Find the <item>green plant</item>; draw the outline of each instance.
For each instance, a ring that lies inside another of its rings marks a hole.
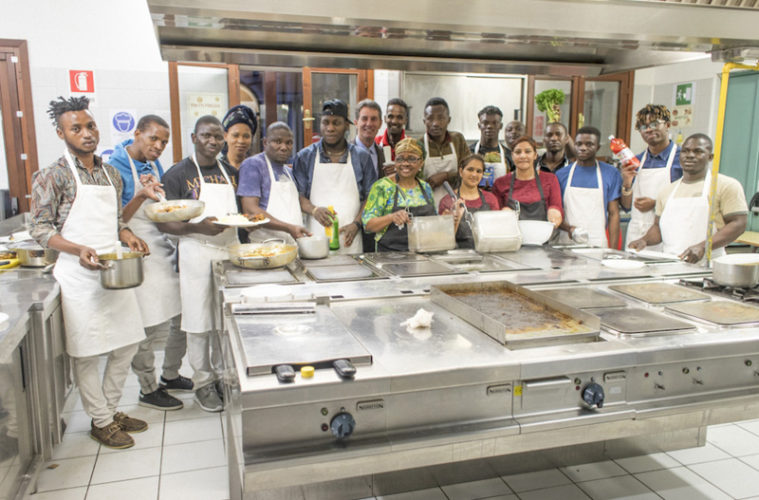
[[[539,111],[545,112],[549,122],[559,122],[561,118],[560,105],[564,103],[565,97],[564,92],[558,89],[548,89],[535,96],[535,101]]]

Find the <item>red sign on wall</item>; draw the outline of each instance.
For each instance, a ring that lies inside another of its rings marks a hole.
[[[92,70],[69,70],[70,80],[70,91],[73,92],[94,93],[94,75]]]

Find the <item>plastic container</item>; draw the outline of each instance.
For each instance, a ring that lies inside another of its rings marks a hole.
[[[636,167],[640,166],[640,161],[625,143],[620,139],[610,135],[609,138],[611,151],[621,160],[622,166],[633,165]]]
[[[519,250],[522,244],[522,238],[517,214],[513,211],[479,211],[473,214],[473,225],[472,230],[474,238],[475,248],[478,252],[486,253],[493,252],[507,252]]]
[[[545,244],[551,237],[555,228],[553,223],[547,221],[533,220],[519,220],[518,223],[522,239],[522,245],[533,245],[537,246]]]
[[[421,216],[413,217],[408,224],[408,241],[409,251],[421,253],[430,252],[436,252],[454,249],[456,246],[454,226],[452,213],[447,215],[429,216]]]

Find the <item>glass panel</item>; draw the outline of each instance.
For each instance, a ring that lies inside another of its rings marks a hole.
[[[214,115],[221,121],[229,107],[227,68],[221,68],[199,67],[178,65],[178,76],[180,107],[180,121],[181,125],[183,158],[189,155],[193,152],[191,137],[197,119],[205,115]]]
[[[24,366],[21,362],[21,350],[17,347],[0,365],[0,464],[2,471],[0,478],[0,498],[12,498],[17,490],[32,456],[30,437],[33,433],[29,428],[29,423],[26,399],[22,383],[22,370]]]
[[[320,113],[324,102],[331,99],[337,98],[348,104],[349,110],[349,119],[354,116],[358,93],[357,89],[358,83],[358,76],[354,74],[328,73],[320,73],[312,72],[311,76],[312,94],[312,111],[313,115],[316,119],[313,126],[313,136],[312,141],[316,143],[320,138],[319,125]],[[355,136],[355,127],[350,127],[348,140],[352,140]]]
[[[9,189],[8,167],[7,163],[5,147],[3,124],[2,115],[2,111],[0,108],[0,190]],[[0,218],[2,218],[2,209],[0,206]]]
[[[586,81],[584,99],[584,125],[594,126],[601,131],[601,144],[597,156],[602,157],[611,157],[612,153],[610,149],[608,136],[617,134],[619,96],[620,82]]]
[[[565,95],[564,101],[560,106],[560,122],[568,127],[570,118],[571,96],[571,81],[567,80],[540,80],[536,79],[534,91],[535,96],[544,91],[550,89],[557,89],[563,91]],[[542,144],[542,139],[544,135],[545,127],[548,123],[548,119],[545,112],[539,111],[537,106],[533,101],[533,136],[538,143]]]

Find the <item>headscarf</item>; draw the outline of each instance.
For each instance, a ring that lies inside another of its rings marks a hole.
[[[395,156],[405,152],[409,152],[417,155],[423,160],[425,157],[425,153],[424,148],[420,142],[415,139],[410,137],[406,137],[400,141],[395,145]]]
[[[250,108],[244,105],[236,105],[228,110],[222,121],[222,125],[226,133],[234,124],[243,123],[249,126],[252,135],[255,134],[258,126],[257,119],[254,111]]]

